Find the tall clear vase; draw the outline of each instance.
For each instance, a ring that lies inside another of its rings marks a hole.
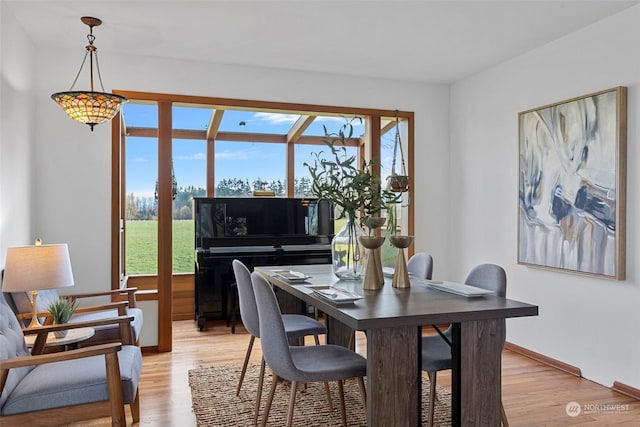
[[[335,235],[331,243],[332,247],[333,273],[341,280],[359,280],[363,278],[367,255],[365,250],[361,246],[357,237],[366,235],[365,231],[360,226],[355,219],[355,215],[351,215],[347,214],[347,222]]]

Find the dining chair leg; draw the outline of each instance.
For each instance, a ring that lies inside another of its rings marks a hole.
[[[358,380],[362,402],[364,407],[366,413],[367,403],[366,388],[365,386],[363,377],[359,377]]]
[[[509,425],[504,408],[502,401],[501,402],[501,414],[502,426],[505,427],[509,427]]]
[[[239,393],[245,376],[249,360],[252,350],[253,345],[255,340],[255,336],[252,335],[249,342],[242,369],[238,384],[236,390],[236,396],[239,396]]]
[[[437,372],[428,372],[429,377],[430,381],[430,389],[429,404],[428,427],[433,427],[434,421],[434,414],[436,395],[436,380]]]
[[[351,335],[348,342],[347,347],[348,348],[355,351],[355,330]]]
[[[327,397],[328,404],[331,411],[333,410],[332,398],[331,397],[330,390],[328,382],[325,382],[325,390]],[[320,345],[319,339],[318,335],[314,335],[315,345]],[[305,384],[305,390],[306,388],[306,382]]]
[[[291,390],[289,404],[286,427],[290,427],[294,424],[292,422],[293,420],[293,416],[295,403],[297,390],[297,382],[292,380],[291,385]]]
[[[325,381],[324,384],[325,392],[327,397],[327,401],[329,406],[330,411],[333,411],[333,406],[329,383]]]
[[[276,390],[277,385],[279,378],[272,370],[273,381],[268,397],[268,398],[263,415],[261,427],[265,427],[267,422],[274,395]]]
[[[340,401],[340,405],[342,424],[343,427],[347,427],[346,412],[345,402],[344,395],[344,389],[342,380],[337,380],[339,392]]]
[[[257,421],[258,417],[262,394],[264,379],[264,375],[266,363],[263,356],[261,359],[261,365],[259,377],[258,381],[258,385],[254,413],[254,425],[257,425]]]

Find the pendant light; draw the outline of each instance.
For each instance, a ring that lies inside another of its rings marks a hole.
[[[80,20],[89,27],[90,32],[87,36],[89,43],[86,47],[85,55],[79,70],[69,91],[55,93],[50,97],[60,105],[60,106],[69,117],[81,123],[89,125],[92,132],[95,125],[111,120],[118,112],[123,104],[128,101],[125,97],[105,92],[100,73],[97,53],[97,49],[94,45],[95,36],[93,34],[93,27],[101,25],[102,21],[97,18],[84,16]],[[88,55],[89,59],[90,73],[90,91],[74,91],[73,89],[84,66]],[[95,60],[95,67],[102,92],[94,91],[94,84],[93,80],[94,72],[94,58]]]

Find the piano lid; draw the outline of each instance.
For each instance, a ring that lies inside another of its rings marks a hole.
[[[205,248],[224,246],[268,246],[327,244],[334,233],[331,205],[327,202],[314,199],[290,198],[194,198],[194,211],[196,247]]]

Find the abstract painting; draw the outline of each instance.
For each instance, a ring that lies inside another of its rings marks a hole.
[[[626,146],[626,87],[610,89],[519,113],[519,196],[518,263],[532,266],[621,280],[625,278]]]

